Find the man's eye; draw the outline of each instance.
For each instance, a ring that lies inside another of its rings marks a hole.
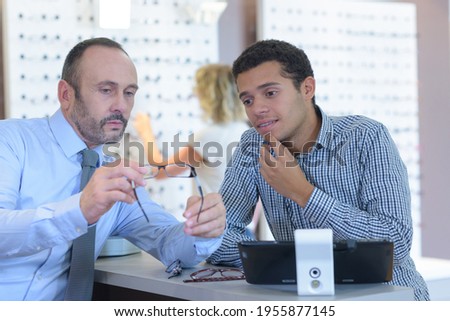
[[[245,105],[246,105],[246,106],[251,104],[252,103],[252,99],[245,99],[241,102]]]
[[[273,90],[271,91],[266,92],[266,96],[270,97],[276,95],[277,93],[277,91]]]
[[[107,94],[111,92],[112,90],[109,88],[101,88],[100,91],[101,92],[105,94]]]

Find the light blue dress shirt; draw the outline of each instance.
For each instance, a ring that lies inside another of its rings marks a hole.
[[[87,232],[88,224],[81,212],[79,204],[80,196],[79,188],[81,173],[81,156],[78,152],[87,147],[63,116],[59,109],[51,118],[20,120],[9,119],[0,121],[0,234],[0,300],[63,300],[66,287],[72,241],[82,234]],[[96,257],[100,252],[108,237],[114,235],[122,236],[158,259],[166,266],[176,259],[180,259],[184,266],[193,266],[202,261],[218,248],[222,238],[207,239],[188,236],[183,232],[183,225],[149,198],[147,192],[142,188],[137,188],[138,196],[151,222],[147,222],[136,202],[130,205],[125,203],[117,202],[96,224]],[[99,154],[101,161],[105,161],[101,146],[95,149]]]

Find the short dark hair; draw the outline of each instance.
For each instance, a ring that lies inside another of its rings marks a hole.
[[[75,91],[75,95],[79,98],[79,66],[82,56],[86,49],[92,46],[100,46],[112,48],[116,48],[124,52],[128,57],[128,53],[123,49],[122,45],[113,40],[103,37],[98,37],[85,40],[80,42],[72,48],[66,57],[63,67],[62,72],[61,78],[69,83],[73,87]]]
[[[298,89],[300,85],[306,78],[310,76],[314,77],[314,75],[309,59],[303,50],[285,41],[271,39],[269,40],[262,40],[253,44],[243,51],[241,55],[234,61],[232,69],[234,78],[237,79],[237,76],[242,73],[258,66],[263,63],[271,61],[278,61],[281,65],[281,76],[292,79],[294,86]]]

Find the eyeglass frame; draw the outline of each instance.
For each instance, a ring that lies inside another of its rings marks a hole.
[[[243,270],[236,268],[206,268],[194,272],[189,275],[191,279],[187,279],[183,280],[184,283],[195,282],[209,282],[222,281],[241,280],[245,279],[245,275]],[[224,276],[223,273],[225,272],[238,272],[241,274],[238,276]],[[197,277],[198,274],[203,273],[208,271],[212,273],[202,277]],[[220,273],[221,277],[210,277],[216,273]]]
[[[182,270],[181,261],[178,259],[177,259],[171,263],[165,270],[166,273],[169,273],[169,275],[168,279],[178,276],[181,274],[182,274],[183,268]]]
[[[144,179],[148,179],[155,178],[159,173],[162,168],[165,174],[169,177],[176,178],[194,178],[195,182],[201,198],[201,202],[199,210],[197,217],[197,223],[199,220],[200,214],[203,208],[204,200],[204,193],[197,174],[195,169],[192,165],[185,163],[171,163],[163,165],[158,165],[146,164],[144,167],[156,168],[157,170],[155,176],[144,175]],[[172,165],[178,166],[182,166],[190,169],[190,173],[189,176],[173,176],[169,174],[166,170],[166,166],[174,166]],[[136,186],[134,182],[135,181],[131,181],[133,192],[137,202],[144,216],[149,223],[150,221],[138,197],[136,190]]]

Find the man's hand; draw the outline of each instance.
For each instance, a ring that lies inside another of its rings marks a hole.
[[[261,174],[267,183],[280,194],[291,199],[303,207],[305,207],[315,187],[307,181],[303,171],[298,164],[295,158],[286,147],[279,142],[276,138],[270,135],[265,136],[266,141],[261,148],[259,161]],[[273,150],[275,157],[271,155],[270,150]]]
[[[117,202],[119,201],[131,204],[135,199],[131,182],[134,181],[136,186],[144,186],[145,184],[143,177],[146,171],[144,167],[139,167],[138,163],[127,160],[122,160],[119,162],[115,162],[97,169],[83,190],[80,199],[80,207],[82,212],[89,224],[93,224]]]
[[[226,211],[220,194],[216,193],[212,193],[205,195],[202,211],[199,215],[199,211],[201,200],[200,196],[191,196],[188,200],[186,209],[183,215],[186,219],[184,231],[188,235],[211,238],[220,236],[224,231],[226,222],[225,215]]]

